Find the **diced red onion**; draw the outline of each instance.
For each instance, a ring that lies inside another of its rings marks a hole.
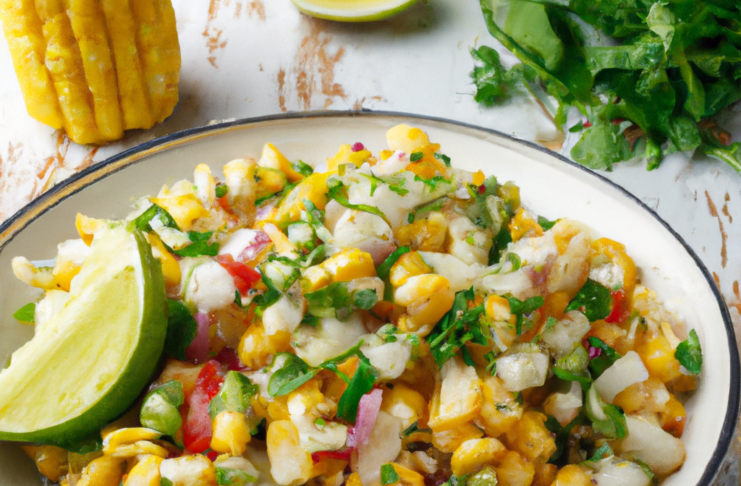
[[[351,447],[355,447],[368,444],[373,428],[381,406],[383,393],[381,389],[374,389],[360,398],[358,409],[356,423],[351,432],[348,433],[347,445]]]
[[[228,347],[224,347],[214,359],[224,366],[230,371],[242,371],[248,368],[240,361],[240,360],[235,350]]]
[[[211,322],[211,318],[208,314],[200,313],[196,313],[194,317],[198,324],[196,335],[191,344],[186,350],[186,357],[195,363],[203,363],[208,359],[209,343],[209,330]]]

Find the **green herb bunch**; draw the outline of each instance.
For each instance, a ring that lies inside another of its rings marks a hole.
[[[657,168],[663,157],[673,152],[695,150],[722,160],[741,173],[741,143],[731,143],[731,136],[711,119],[722,110],[741,98],[741,4],[735,0],[481,0],[482,11],[490,33],[523,62],[508,71],[502,67],[497,51],[486,46],[470,50],[477,64],[471,75],[477,90],[474,100],[489,106],[506,100],[525,87],[550,111],[557,125],[563,129],[571,107],[576,107],[589,121],[569,127],[570,132],[584,132],[570,153],[574,160],[590,168],[612,170],[612,164],[644,155],[648,171]]]

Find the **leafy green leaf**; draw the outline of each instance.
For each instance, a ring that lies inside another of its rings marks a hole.
[[[500,260],[503,253],[506,248],[512,241],[511,235],[504,225],[503,225],[493,240],[493,244],[490,250],[488,260],[488,265],[493,265],[499,263]]]
[[[486,323],[481,321],[484,315],[484,306],[480,305],[469,308],[469,303],[473,301],[475,295],[473,287],[467,290],[457,292],[451,308],[435,326],[430,334],[426,337],[431,353],[440,369],[446,361],[455,356],[465,343],[470,341],[477,344],[484,345],[488,344]]]
[[[305,362],[297,356],[291,353],[278,353],[273,360],[273,363],[280,356],[286,356],[286,359],[281,368],[273,372],[268,383],[268,392],[271,396],[276,397],[283,396],[291,392],[305,383],[315,376],[316,372]]]
[[[437,159],[442,161],[446,166],[447,167],[451,167],[451,159],[447,155],[440,153],[434,153],[434,157]]]
[[[219,413],[223,411],[237,412],[242,413],[249,409],[251,398],[259,392],[259,387],[252,384],[246,376],[236,371],[228,371],[220,390],[217,394],[211,401],[209,405],[209,413],[213,421]]]
[[[188,309],[182,301],[168,299],[168,324],[164,348],[173,358],[183,361],[187,360],[186,351],[196,336],[198,324]]]
[[[412,162],[416,162],[420,160],[424,157],[424,154],[421,152],[414,152],[410,154],[410,161]]]
[[[538,223],[544,231],[547,231],[551,229],[560,219],[555,220],[551,221],[542,216],[538,216],[537,221]]]
[[[172,481],[171,481],[165,477],[161,477],[160,480],[160,486],[173,486],[173,485]],[[123,481],[122,484],[118,486],[123,486]]]
[[[392,464],[385,464],[381,466],[381,481],[384,486],[391,484],[396,483],[400,481],[400,477],[395,470]]]
[[[203,255],[210,256],[217,256],[220,247],[219,243],[213,243],[209,244],[208,242],[214,232],[206,232],[202,233],[189,230],[188,235],[192,243],[184,248],[177,250],[173,250],[174,253],[182,257],[194,257]]]
[[[215,188],[215,194],[216,198],[221,198],[228,194],[228,186],[224,184],[217,184]]]
[[[574,298],[565,309],[565,312],[584,309],[583,312],[590,322],[606,318],[610,315],[612,309],[613,301],[610,290],[595,281],[588,279]]]
[[[688,338],[680,343],[675,350],[675,357],[688,372],[694,375],[699,375],[701,371],[703,358],[702,357],[702,350],[698,335],[694,329],[691,329]]]
[[[35,323],[35,317],[36,303],[28,303],[17,310],[13,315],[16,320],[27,323]]]
[[[134,220],[134,227],[139,230],[147,232],[151,232],[152,228],[150,225],[150,221],[156,217],[159,217],[164,226],[179,230],[180,229],[173,217],[163,208],[155,204],[151,206]]]
[[[243,486],[249,483],[256,482],[258,479],[241,470],[232,468],[224,468],[216,466],[216,474],[217,484],[220,486]]]
[[[182,419],[180,413],[179,408],[184,402],[183,384],[177,380],[173,380],[165,383],[159,387],[147,394],[142,404],[140,411],[140,421],[142,426],[156,430],[173,438],[182,425]]]
[[[602,350],[601,354],[590,361],[590,367],[596,379],[597,378],[616,361],[622,357],[622,356],[613,349],[598,338],[592,336],[588,338],[588,340],[591,346]]]
[[[377,372],[366,357],[360,354],[359,359],[358,366],[347,388],[340,398],[337,409],[337,417],[352,423],[356,420],[359,402],[363,395],[371,391],[378,376]]]
[[[316,291],[305,294],[305,297],[308,303],[308,313],[318,317],[335,317],[341,320],[347,318],[354,309],[362,309],[367,310],[373,307],[378,301],[378,297],[375,290],[369,289],[357,290],[348,292],[348,282],[334,282]]]
[[[585,411],[592,422],[593,429],[611,439],[621,439],[627,436],[628,431],[624,412],[619,407],[603,402],[594,386],[591,386],[586,395]]]
[[[436,175],[431,178],[425,178],[415,175],[414,180],[423,183],[430,188],[430,191],[435,191],[439,183],[451,184],[451,180],[446,179],[440,175]]]
[[[300,160],[296,162],[292,162],[291,165],[294,171],[306,177],[307,177],[313,174],[313,168],[309,165]]]
[[[375,207],[363,204],[354,204],[350,203],[344,189],[344,185],[341,180],[334,178],[330,178],[327,182],[328,191],[327,196],[329,199],[333,199],[346,208],[369,213],[379,216],[385,221],[388,221],[384,213]]]

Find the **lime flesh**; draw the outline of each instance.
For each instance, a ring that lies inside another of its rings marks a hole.
[[[346,22],[359,22],[381,20],[392,16],[410,7],[419,0],[292,0],[299,10],[313,17]]]
[[[60,445],[72,444],[97,432],[129,407],[151,379],[163,349],[167,323],[165,287],[160,264],[152,257],[151,249],[140,232],[129,232],[120,227],[106,230],[96,235],[91,254],[72,283],[71,298],[64,308],[27,343],[13,354],[10,366],[0,373],[0,440],[27,441]]]

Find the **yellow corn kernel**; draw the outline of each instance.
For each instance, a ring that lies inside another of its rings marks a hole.
[[[379,154],[381,158],[381,160],[386,160],[391,157],[392,154],[393,156],[393,152],[389,150],[381,150]]]
[[[559,470],[555,480],[551,486],[592,486],[593,484],[588,474],[580,467],[572,464],[568,464]]]
[[[327,168],[328,172],[336,172],[339,168],[339,166],[350,163],[354,164],[356,167],[360,167],[365,162],[369,162],[371,166],[375,164],[375,160],[372,156],[371,152],[367,150],[362,150],[355,152],[352,151],[351,145],[343,144],[335,156],[327,159]]]
[[[389,483],[393,486],[424,486],[424,477],[420,474],[401,465],[396,463],[390,463],[398,476],[399,480],[393,483]]]
[[[286,197],[280,206],[274,218],[275,223],[282,227],[291,222],[299,220],[301,216],[301,212],[305,210],[304,200],[309,200],[320,210],[324,209],[327,203],[327,196],[328,190],[326,182],[331,173],[314,173],[300,182]]]
[[[494,438],[470,439],[462,444],[456,449],[451,459],[451,469],[456,476],[475,473],[487,464],[493,464],[499,461],[503,457],[507,450],[501,442]]]
[[[296,247],[281,230],[271,223],[266,223],[261,225],[261,229],[268,235],[274,245],[277,252],[284,256],[293,256],[297,250]]]
[[[103,454],[112,454],[119,447],[126,444],[131,444],[140,441],[157,440],[163,435],[155,430],[143,427],[131,427],[129,428],[122,428],[111,432],[104,436],[103,449]]]
[[[327,478],[323,483],[318,483],[322,486],[332,486],[342,483],[344,469],[348,466],[348,461],[328,458],[325,458],[312,465],[312,470],[310,474],[312,478],[317,478],[317,476],[323,476]],[[331,480],[334,479],[340,479],[339,483]]]
[[[343,250],[323,262],[322,266],[332,277],[333,281],[338,282],[346,282],[360,278],[377,276],[376,270],[372,258],[370,254],[357,249],[352,248]]]
[[[522,208],[520,208],[512,219],[509,224],[509,229],[513,241],[515,242],[524,237],[539,236],[543,236],[543,229],[531,215]]]
[[[67,292],[70,290],[71,280],[81,271],[81,266],[75,265],[72,261],[66,260],[58,260],[52,272],[58,288]]]
[[[82,475],[77,483],[77,486],[87,486],[110,485],[119,484],[123,475],[123,460],[115,457],[105,455],[95,459],[86,466],[82,473]]]
[[[107,454],[114,457],[130,459],[142,455],[155,455],[164,458],[170,455],[170,451],[164,447],[149,441],[138,441],[132,444],[124,444],[120,445]]]
[[[469,422],[477,416],[482,406],[481,383],[473,367],[467,366],[459,356],[445,362],[441,372],[442,378],[436,385],[430,406],[430,418],[427,424],[435,431],[443,431],[457,427]]]
[[[161,197],[152,198],[152,202],[158,205],[167,211],[174,219],[182,231],[186,231],[190,229],[195,220],[209,215],[208,209],[204,208],[200,201],[195,194],[191,194],[169,195],[169,191],[165,188],[160,192],[165,194]]]
[[[423,418],[426,414],[427,406],[427,402],[421,394],[401,383],[396,383],[393,389],[384,389],[383,398],[381,409],[402,420],[403,427],[406,428]]]
[[[153,233],[147,233],[146,237],[152,248],[153,256],[160,261],[166,284],[169,287],[173,287],[180,284],[181,276],[181,272],[179,263],[175,258],[164,246],[157,234]]]
[[[160,473],[162,477],[168,479],[173,485],[202,486],[213,486],[217,484],[216,470],[212,461],[203,455],[197,454],[165,459],[160,465]]]
[[[305,383],[295,390],[288,394],[287,405],[292,415],[303,415],[315,408],[320,404],[324,402],[324,396],[319,389],[319,383],[315,378]]]
[[[498,482],[496,486],[531,486],[535,475],[534,465],[526,460],[516,452],[512,451],[508,451],[504,455],[494,469],[495,469]]]
[[[544,424],[547,418],[544,414],[533,411],[525,411],[516,425],[507,432],[507,438],[508,446],[513,450],[519,453],[531,462],[539,462],[544,463],[548,461],[556,449],[555,439],[554,438]]]
[[[13,272],[16,278],[28,285],[46,290],[58,289],[55,278],[52,274],[52,268],[38,268],[24,257],[14,257],[11,262]]]
[[[289,182],[294,183],[303,180],[304,176],[294,170],[290,161],[271,143],[267,143],[263,147],[260,159],[258,163],[261,167],[266,167],[282,171],[286,176]]]
[[[348,478],[346,482],[346,486],[363,486],[359,476],[357,472],[351,474]]]
[[[615,264],[622,268],[623,272],[623,286],[628,302],[632,302],[632,298],[635,287],[637,271],[634,261],[627,253],[624,245],[618,242],[605,238],[601,238],[592,242],[592,248],[595,253],[605,255]]]
[[[96,233],[107,226],[110,222],[110,220],[90,218],[77,212],[75,224],[77,230],[82,240],[89,246],[91,245],[95,234]]]
[[[436,212],[432,212],[425,218],[406,225],[401,226],[395,230],[394,235],[401,246],[408,246],[413,250],[436,252],[442,252],[444,247],[445,240],[448,226],[447,221],[442,213]]]
[[[436,292],[431,293],[416,300],[406,307],[406,315],[401,316],[399,320],[399,327],[405,332],[413,332],[421,336],[427,335],[438,321],[451,309],[455,296],[446,280],[444,283],[440,283]],[[417,278],[429,277],[426,275],[414,277],[403,286],[397,292],[403,289]]]
[[[45,445],[39,446],[23,445],[22,448],[31,459],[33,459],[40,473],[53,482],[58,482],[59,478],[67,472],[68,466],[68,452],[60,447]]]
[[[666,338],[658,333],[650,335],[646,333],[642,342],[636,344],[635,350],[641,358],[648,371],[650,376],[655,377],[666,383],[680,376],[680,365],[674,354],[674,350],[671,346]]]
[[[260,200],[275,194],[283,190],[288,182],[285,174],[278,170],[265,167],[258,167],[255,176],[257,192],[256,193],[256,199]]]
[[[395,291],[394,297],[397,304],[404,306],[409,306],[417,302],[421,299],[428,299],[438,293],[446,292],[450,287],[449,281],[446,278],[436,274],[426,274],[422,275],[418,275],[408,278],[406,282]]]
[[[291,350],[290,346],[291,334],[286,331],[278,331],[272,335],[266,335],[262,322],[255,320],[247,329],[243,335],[239,344],[238,353],[241,361],[252,370],[261,368],[269,363],[274,355],[280,352],[285,352]]]
[[[256,162],[251,159],[236,159],[229,162],[223,167],[223,172],[228,190],[227,195],[227,199],[232,210],[238,215],[243,218],[248,226],[253,225],[255,214],[255,205],[257,185],[254,177],[258,167]]]
[[[483,403],[478,417],[476,423],[483,427],[487,434],[492,437],[497,437],[509,431],[518,421],[522,415],[522,407],[504,387],[502,382],[498,377],[487,374],[483,376],[482,385],[482,389]]]
[[[431,273],[432,269],[425,263],[421,255],[415,251],[411,251],[403,254],[391,268],[389,276],[391,284],[395,287],[401,287],[410,277],[420,275]]]
[[[139,461],[131,470],[127,476],[124,486],[160,486],[161,481],[160,468],[163,458],[155,455],[150,455]],[[102,485],[103,483],[97,483]]]
[[[306,482],[310,477],[313,462],[310,455],[301,446],[298,430],[294,424],[287,420],[274,421],[268,426],[266,438],[267,446],[267,451],[271,466],[271,476],[280,486],[297,486]]]
[[[556,480],[556,476],[558,472],[558,467],[553,464],[533,463],[535,471],[535,475],[531,486],[550,486]]]
[[[486,299],[485,308],[487,318],[492,322],[499,321],[509,321],[511,314],[510,305],[508,300],[496,294],[492,294]]]
[[[484,174],[480,169],[479,171],[473,174],[473,179],[472,183],[477,186],[484,184],[486,178]]]
[[[433,431],[432,436],[432,443],[439,451],[446,453],[453,453],[465,442],[474,439],[480,438],[485,434],[480,429],[471,423],[467,423],[454,428],[443,431]]]
[[[275,421],[284,420],[290,420],[290,414],[287,403],[288,401],[288,396],[281,396],[283,397],[278,397],[269,403],[267,407],[267,414],[268,414],[266,418],[268,423],[269,424]]]
[[[213,433],[210,445],[211,449],[220,453],[231,453],[232,456],[241,456],[246,449],[247,443],[251,440],[250,430],[247,423],[246,416],[242,413],[226,411],[222,411],[215,418],[212,425]]]
[[[307,268],[302,277],[302,288],[305,293],[313,292],[328,285],[332,282],[332,276],[320,264]]]
[[[386,136],[388,145],[391,151],[395,151],[400,150],[405,153],[410,154],[431,144],[428,137],[421,129],[411,127],[405,124],[399,124],[388,130]]]

